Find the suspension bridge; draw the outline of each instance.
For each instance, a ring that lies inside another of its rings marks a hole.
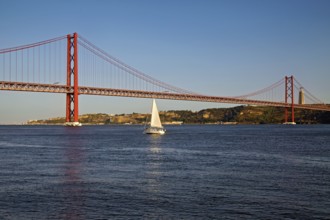
[[[239,104],[284,107],[284,121],[294,123],[294,108],[324,111],[330,111],[330,107],[317,98],[310,92],[296,79],[292,76],[286,76],[279,81],[263,89],[244,95],[230,97],[205,95],[197,93],[174,86],[156,79],[124,63],[93,44],[83,37],[75,33],[44,41],[0,50],[0,90],[31,92],[62,93],[66,94],[66,124],[74,126],[80,124],[78,120],[79,107],[78,103],[79,95],[117,96],[141,98],[151,98],[177,100]]]

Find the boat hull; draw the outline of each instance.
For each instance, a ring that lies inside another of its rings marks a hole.
[[[67,122],[63,125],[73,127],[78,127],[82,126],[82,124],[78,122]]]
[[[284,122],[286,123],[282,123],[285,125],[296,125],[296,122]]]
[[[163,128],[153,127],[149,127],[145,129],[144,132],[146,134],[158,134],[162,135],[165,134],[166,130]]]

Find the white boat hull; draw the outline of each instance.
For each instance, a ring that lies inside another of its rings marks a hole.
[[[67,122],[63,125],[68,126],[75,127],[79,127],[83,125],[79,122]]]
[[[166,130],[164,128],[154,127],[149,127],[145,129],[144,132],[146,134],[158,134],[162,135],[165,134]]]
[[[296,123],[294,122],[286,122],[282,124],[286,125],[296,125]]]

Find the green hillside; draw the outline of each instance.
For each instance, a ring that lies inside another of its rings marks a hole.
[[[284,122],[284,109],[277,107],[240,106],[229,108],[218,108],[206,109],[196,112],[185,110],[187,111],[177,111],[175,110],[160,112],[160,117],[163,123],[182,122],[186,124],[232,123],[245,124],[278,124]],[[148,114],[142,114],[138,113],[111,115],[103,113],[99,113],[97,114],[85,114],[79,116],[79,121],[83,124],[143,124],[149,119],[150,115]],[[295,112],[295,121],[299,124],[330,124],[330,112],[315,111],[296,109]],[[65,123],[65,117],[59,117],[43,120],[38,120],[28,121],[27,124],[61,124]]]

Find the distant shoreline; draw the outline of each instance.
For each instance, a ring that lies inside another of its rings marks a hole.
[[[163,125],[198,124],[198,125],[209,124],[232,124],[284,124],[284,109],[279,107],[249,106],[235,106],[237,107],[225,108],[219,108],[205,109],[198,111],[182,110],[160,111],[159,114]],[[150,114],[142,113],[133,113],[129,114],[112,114],[100,113],[79,115],[78,121],[84,125],[144,125],[150,118]],[[311,110],[295,109],[295,122],[298,124],[330,124],[330,112],[322,111],[313,111]],[[0,125],[64,125],[65,121],[65,117],[55,117],[55,118],[32,120],[30,120],[24,123],[16,123],[10,124],[6,123]]]
[[[206,124],[188,123],[186,124],[179,125],[169,124],[165,124],[164,127],[171,126],[171,127],[190,126],[196,125],[197,126],[241,126],[248,125],[259,126],[270,125],[282,125],[284,126],[286,124],[279,124],[281,123],[273,124],[255,124],[251,123],[251,124],[244,123],[240,124],[241,123],[233,124],[215,124],[210,123]],[[23,126],[29,127],[48,126],[61,126],[65,127],[65,125],[63,124],[0,124],[0,126],[20,126],[25,127]],[[143,124],[130,124],[128,125],[124,124],[81,124],[84,126],[142,126],[140,127],[146,126]],[[299,126],[302,125],[306,126],[317,125],[329,125],[329,123],[327,124],[320,124],[322,123],[314,124],[297,124],[299,123],[295,124]]]

